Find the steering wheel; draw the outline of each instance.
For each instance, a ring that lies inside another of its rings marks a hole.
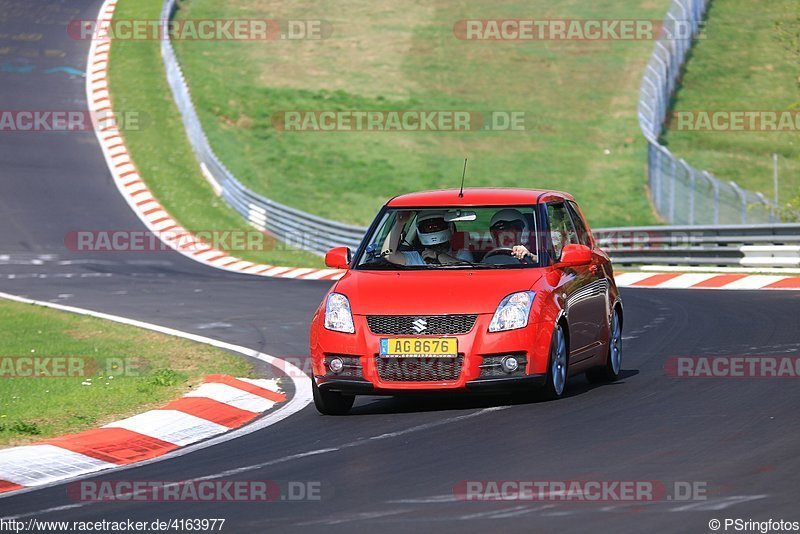
[[[513,248],[509,247],[499,247],[490,251],[484,256],[483,260],[484,262],[489,258],[496,256],[507,256],[511,259],[517,260],[519,262],[525,264],[530,263],[530,256],[526,256],[521,259],[517,258],[513,253]],[[510,264],[510,262],[502,261],[498,264]]]

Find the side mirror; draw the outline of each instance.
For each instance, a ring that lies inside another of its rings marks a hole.
[[[561,260],[556,263],[556,267],[568,267],[586,265],[590,263],[592,258],[591,254],[591,250],[588,246],[577,244],[567,244],[562,251]]]
[[[348,269],[352,258],[351,252],[348,247],[336,247],[331,249],[326,253],[325,260],[326,267],[340,269]]]

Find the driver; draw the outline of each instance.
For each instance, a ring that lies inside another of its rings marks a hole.
[[[388,247],[391,252],[384,257],[389,261],[396,264],[410,266],[420,266],[428,264],[438,264],[442,265],[475,261],[470,251],[463,249],[456,252],[452,249],[451,240],[453,232],[453,225],[445,220],[445,211],[421,211],[417,218],[417,233],[420,243],[424,246],[423,250],[398,251],[402,232],[406,223],[412,216],[414,212],[408,211],[399,212],[394,226],[390,234]]]
[[[528,241],[529,237],[529,230],[527,220],[519,210],[511,208],[506,208],[500,210],[493,215],[490,222],[490,231],[494,248],[489,251],[484,257],[484,259],[489,256],[495,251],[502,249],[510,249],[511,255],[519,260],[524,260],[527,256],[537,262],[537,256],[531,252],[525,245],[519,244],[514,244]]]

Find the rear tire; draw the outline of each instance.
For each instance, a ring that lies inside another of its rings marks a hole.
[[[567,343],[565,334],[561,325],[557,324],[554,330],[551,343],[546,383],[542,392],[544,399],[549,400],[554,400],[560,398],[565,391],[568,379],[568,363],[569,357]]]
[[[622,350],[622,324],[618,309],[615,308],[613,314],[610,327],[609,344],[609,348],[605,365],[593,368],[586,372],[586,376],[590,383],[602,383],[613,382],[619,379],[621,370]]]
[[[324,415],[346,415],[353,406],[355,398],[353,395],[345,395],[338,392],[320,390],[312,378],[312,387],[314,403],[317,410]]]

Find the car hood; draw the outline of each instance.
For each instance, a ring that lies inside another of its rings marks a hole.
[[[347,272],[337,284],[334,291],[346,295],[350,302],[352,313],[358,315],[394,315],[473,313],[493,313],[502,299],[509,294],[530,289],[543,274],[543,269],[531,268],[530,269],[425,271],[421,270],[399,271],[372,271],[352,270]]]

